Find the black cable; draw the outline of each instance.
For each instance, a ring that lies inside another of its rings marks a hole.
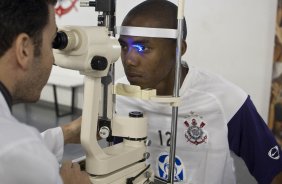
[[[126,184],[133,184],[133,181],[137,178],[143,173],[150,167],[150,163],[146,168],[136,175],[137,176],[131,177],[126,179]]]

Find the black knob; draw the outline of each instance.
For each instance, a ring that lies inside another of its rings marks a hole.
[[[138,111],[133,111],[129,113],[129,117],[131,117],[138,118],[143,117],[143,113]]]
[[[107,59],[105,57],[99,56],[94,56],[91,61],[91,66],[93,70],[99,70],[101,71],[106,69],[108,65]]]

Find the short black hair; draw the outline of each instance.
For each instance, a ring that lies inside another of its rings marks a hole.
[[[48,5],[55,5],[58,0],[0,0],[0,57],[3,56],[6,51],[10,48],[12,44],[15,39],[19,34],[24,33],[28,34],[33,40],[34,44],[41,46],[42,39],[42,31],[48,23],[49,18],[49,14]]]
[[[177,29],[177,14],[178,10],[177,6],[173,3],[166,0],[147,0],[139,4],[129,11],[124,20],[123,21],[122,25],[128,25],[134,18],[142,16],[144,17],[148,17],[148,19],[152,19],[158,22],[158,27],[160,28]],[[186,21],[184,18],[183,33],[183,39],[185,40],[187,36],[187,28]]]

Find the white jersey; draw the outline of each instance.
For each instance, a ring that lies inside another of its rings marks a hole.
[[[176,146],[175,181],[187,184],[236,184],[233,161],[230,155],[230,149],[238,154],[241,150],[233,150],[230,146],[230,141],[234,147],[238,144],[230,132],[228,123],[233,121],[233,117],[240,112],[243,105],[250,100],[247,94],[239,88],[233,84],[216,75],[201,71],[191,66],[180,90],[180,95],[181,103],[178,110],[177,141]],[[170,106],[153,102],[119,96],[117,98],[117,113],[124,115],[131,111],[142,111],[148,118],[148,137],[153,143],[147,148],[151,155],[148,161],[154,169],[156,176],[165,179],[168,177],[168,165],[171,125],[171,118],[172,110]],[[124,83],[128,83],[125,77],[117,82]],[[236,119],[232,125],[238,122]]]

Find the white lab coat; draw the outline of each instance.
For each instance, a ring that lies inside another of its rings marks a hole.
[[[63,135],[60,127],[48,130],[40,135],[40,133],[34,128],[20,122],[14,117],[13,117],[5,100],[0,92],[0,184],[59,184],[63,183],[59,173],[59,162],[62,158],[63,152]]]

